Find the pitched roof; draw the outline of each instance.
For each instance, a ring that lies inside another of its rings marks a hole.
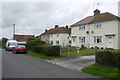
[[[34,39],[36,37],[33,35],[19,35],[15,34],[14,37],[14,39],[21,42],[25,42],[29,40],[30,39]]]
[[[101,22],[115,20],[119,20],[120,22],[120,17],[114,15],[108,12],[104,12],[106,13],[101,13],[100,15],[96,16],[89,16],[79,21],[74,24],[71,25],[71,27],[76,26],[83,24],[90,24],[96,22]]]
[[[58,28],[54,28],[50,29],[40,35],[42,35],[55,34],[56,34],[59,33],[57,34],[61,33],[65,33],[69,34],[70,32],[68,28],[64,27],[56,27]]]
[[[103,13],[98,16],[97,16],[90,22],[92,23],[97,22],[101,22],[114,20],[119,20],[120,22],[120,17],[114,15],[108,12],[104,13]]]

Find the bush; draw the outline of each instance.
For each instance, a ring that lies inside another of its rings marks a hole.
[[[48,56],[60,56],[60,46],[56,46],[46,45],[40,45],[42,46],[37,46],[35,50],[36,53],[41,53]]]
[[[46,44],[47,43],[43,41],[36,39],[38,40],[31,40],[27,41],[26,47],[27,45],[28,50],[35,51],[35,48],[38,46]]]
[[[98,51],[100,52],[96,52],[96,63],[99,64],[100,64],[113,67],[118,68],[120,67],[120,61],[119,63],[120,59],[120,52],[114,51]]]
[[[6,43],[8,39],[6,38],[2,38],[2,48],[5,48],[6,47]]]

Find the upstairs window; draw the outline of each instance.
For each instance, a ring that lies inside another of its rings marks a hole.
[[[94,23],[94,28],[100,28],[101,27],[101,23],[99,21],[98,23]]]
[[[102,41],[102,36],[94,36],[94,43],[101,43]]]
[[[79,28],[79,30],[84,29],[85,29],[85,25],[80,25]]]
[[[85,37],[79,37],[80,44],[81,43],[85,43]]]

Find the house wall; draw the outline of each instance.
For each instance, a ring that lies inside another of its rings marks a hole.
[[[57,41],[59,41],[59,45],[63,46],[67,46],[69,42],[68,39],[69,34],[61,33],[60,33],[58,37],[57,34],[52,34],[52,37],[50,37],[50,41],[53,41],[53,45],[57,45],[56,42]]]
[[[71,36],[76,36],[75,40],[76,38],[75,43],[76,47],[81,47],[81,45],[85,45],[87,48],[89,45],[89,40],[90,42],[89,38],[90,40],[89,35],[90,34],[85,33],[90,30],[90,26],[89,28],[90,25],[85,25],[85,29],[80,30],[79,27],[80,26],[72,27],[71,30]],[[86,37],[86,42],[84,43],[80,43],[79,38],[80,37]],[[73,40],[74,39],[71,39],[72,43],[71,44],[72,47],[73,45],[72,46]]]
[[[47,42],[47,44],[50,40],[50,36],[48,35],[42,35],[41,38],[41,40]]]
[[[115,34],[115,36],[113,36],[113,41],[114,45],[113,43],[114,49],[116,49],[120,48],[120,45],[118,48],[118,21],[116,20],[111,21],[101,22],[101,28],[94,28],[94,24],[89,24],[85,25],[85,27],[86,25],[85,30],[79,30],[79,26],[73,27],[71,29],[71,37],[72,35],[76,36],[76,47],[81,47],[81,45],[85,45],[85,47],[89,48],[97,46],[101,48],[102,46],[103,48],[107,47],[107,36],[106,38],[105,34]],[[92,36],[102,36],[102,42],[100,43],[94,43],[94,37]],[[86,42],[84,43],[80,43],[79,41],[79,37],[81,37],[82,36],[86,37]],[[89,31],[89,34],[86,33],[86,31]],[[91,33],[92,30],[94,33]],[[120,36],[119,39],[120,41]],[[119,24],[120,26],[120,23]]]
[[[49,34],[49,35],[43,35],[41,36],[41,40],[46,42],[45,42],[50,43],[51,41],[53,41],[53,45],[58,45],[58,44],[56,44],[56,41],[59,41],[59,45],[61,45],[61,46],[67,46],[69,44],[69,40],[68,40],[69,34],[66,34],[66,33],[61,33],[59,35],[58,34]],[[57,35],[58,35],[58,36]]]
[[[118,21],[114,20],[115,21],[111,21],[101,22],[101,28],[94,28],[94,24],[91,24],[90,27],[90,31],[94,31],[94,33],[91,33],[90,36],[90,47],[94,47],[97,46],[101,48],[101,47],[106,48],[108,44],[107,41],[108,43],[107,36],[106,38],[105,34],[115,34],[115,36],[113,36],[113,47],[114,49],[118,49],[118,23],[117,25]],[[94,43],[94,40],[93,36],[102,36],[102,42],[100,43]]]
[[[120,21],[118,21],[118,49],[120,49]]]

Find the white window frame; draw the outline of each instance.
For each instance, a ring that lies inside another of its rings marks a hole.
[[[85,29],[85,25],[80,25],[79,28],[79,30],[84,30]]]
[[[101,28],[101,23],[99,22],[95,23],[94,24],[94,28]]]
[[[87,37],[79,37],[79,42],[81,43],[85,43],[85,38]]]
[[[94,43],[102,43],[102,36],[94,36]]]

